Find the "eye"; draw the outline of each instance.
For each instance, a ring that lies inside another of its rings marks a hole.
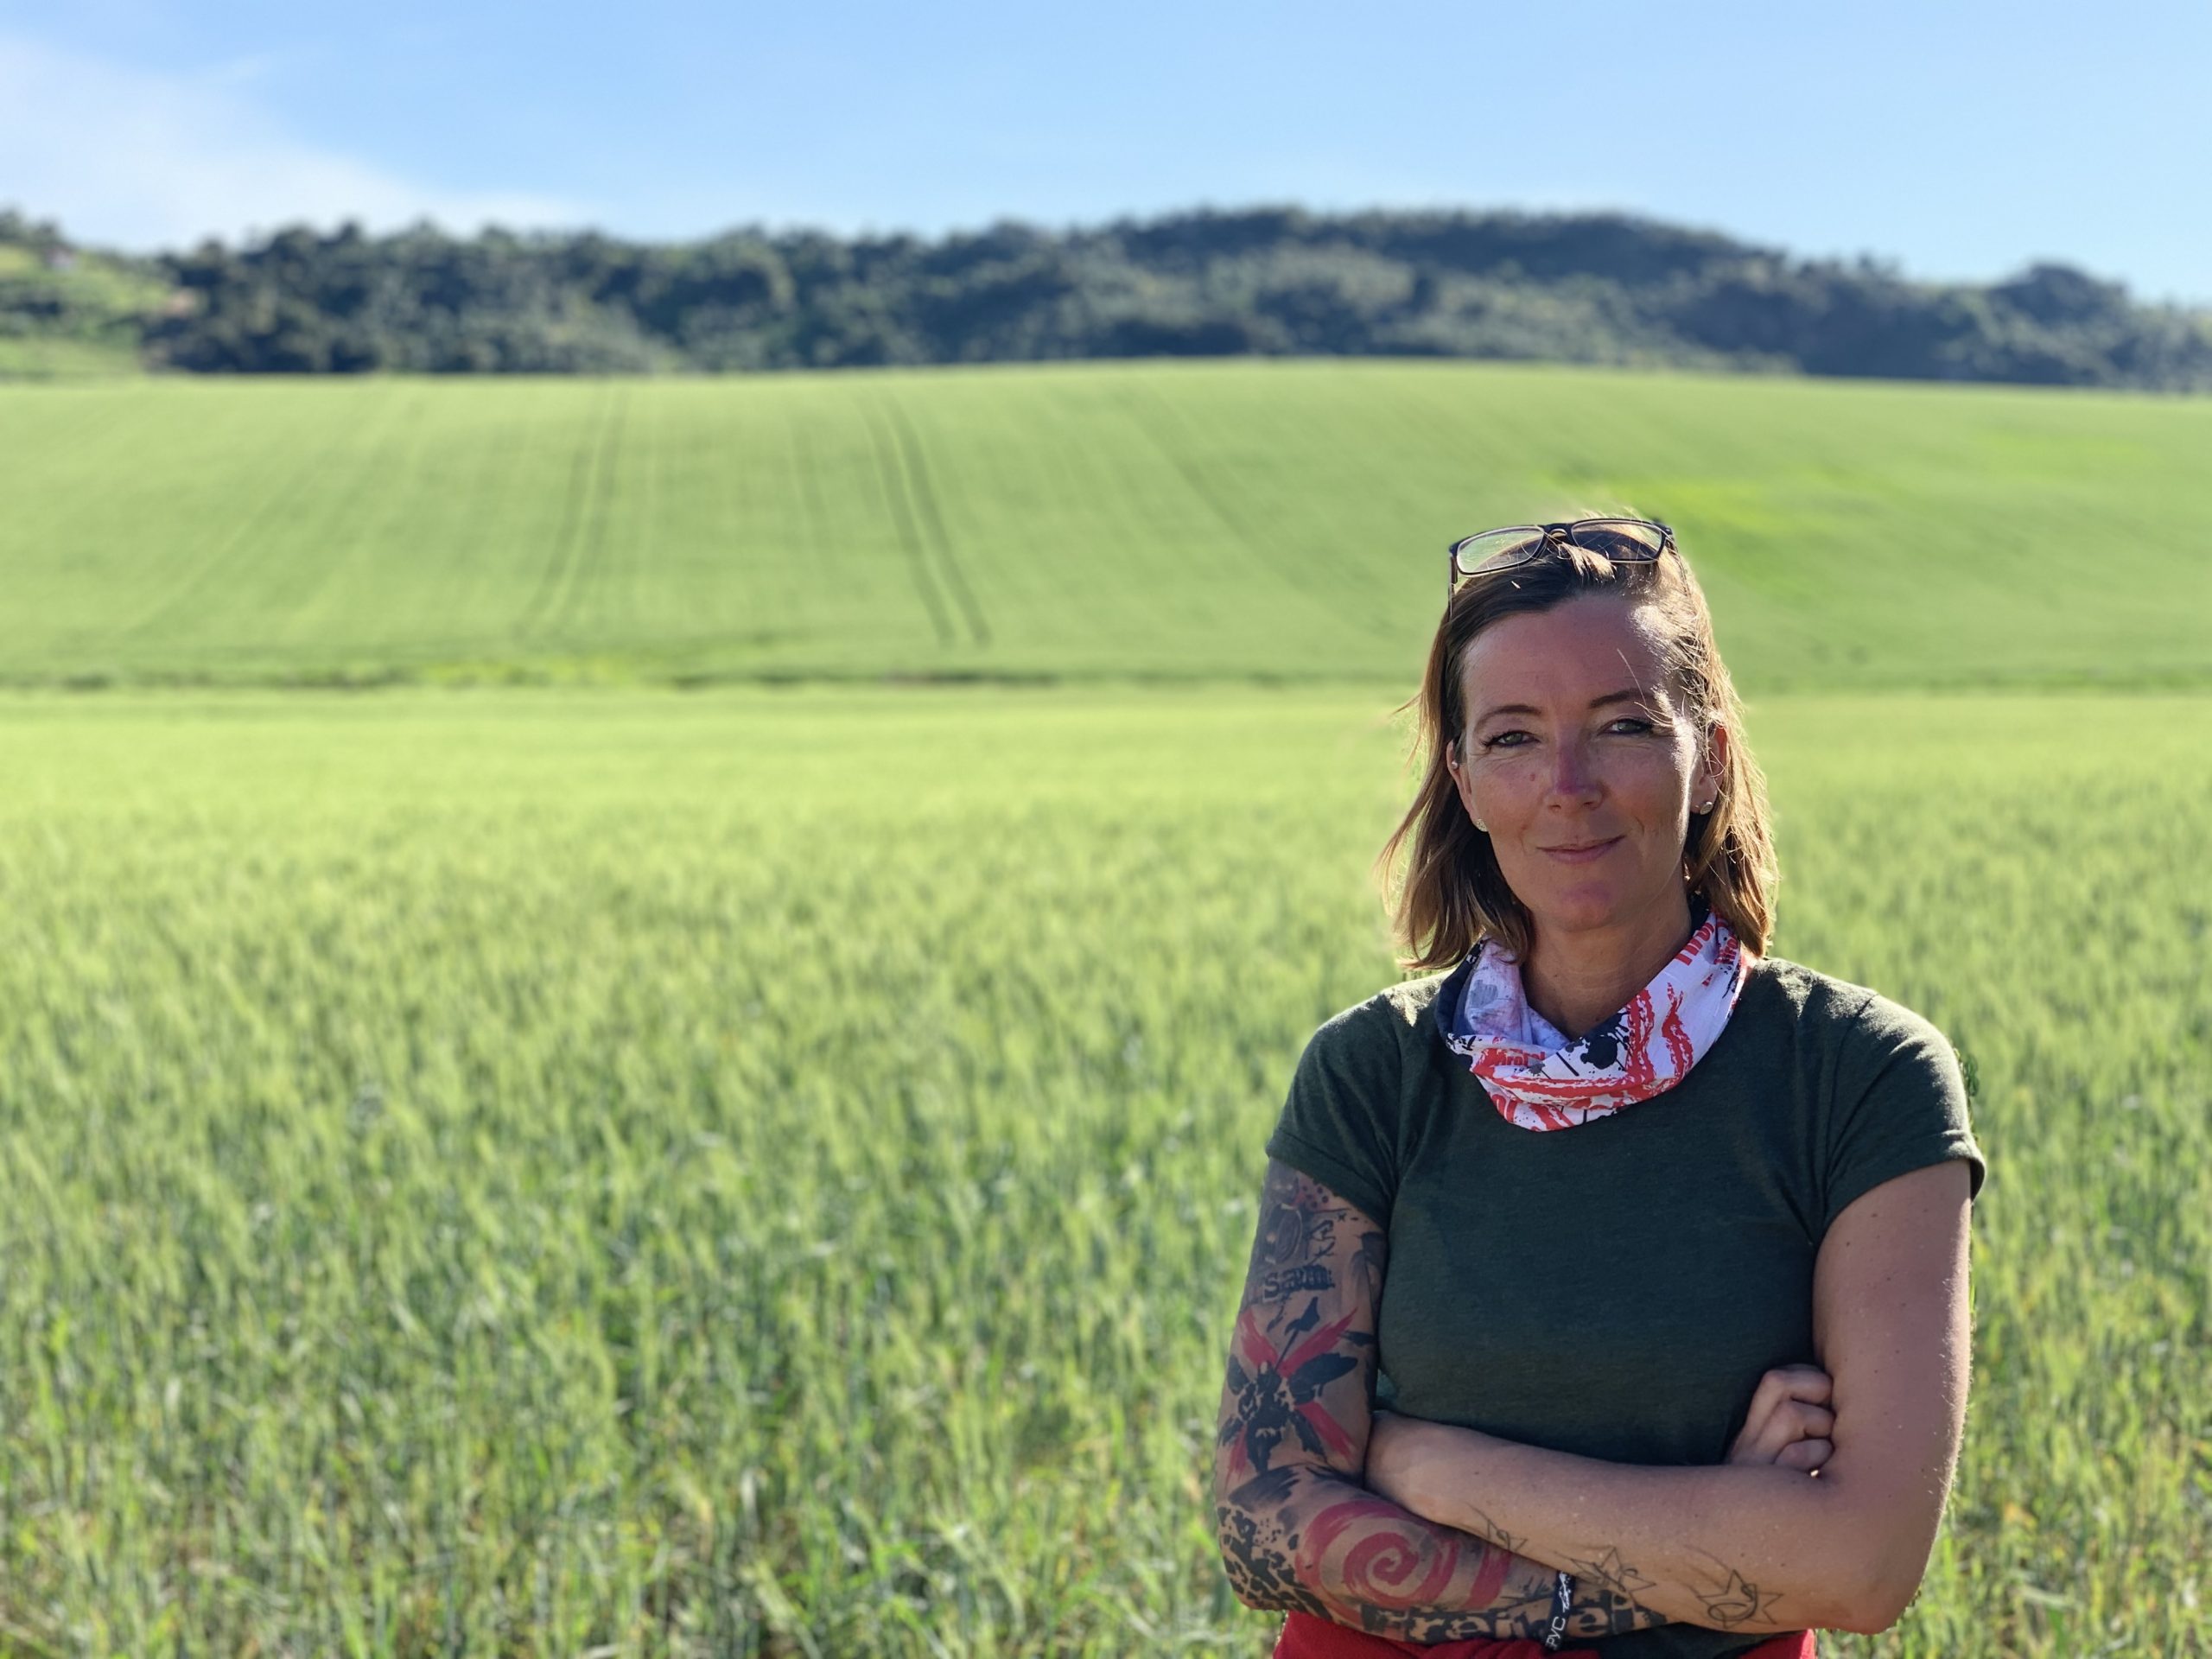
[[[1500,747],[1522,747],[1508,740],[1529,737],[1529,734],[1517,728],[1495,734],[1480,741],[1479,747],[1485,751]]]
[[[1631,734],[1649,733],[1654,729],[1652,722],[1641,717],[1624,717],[1611,723],[1612,728],[1628,728]]]

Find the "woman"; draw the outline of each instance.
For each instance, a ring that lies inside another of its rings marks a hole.
[[[1767,954],[1776,877],[1762,785],[1701,592],[1664,525],[1617,518],[1484,533],[1453,546],[1451,590],[1420,695],[1425,781],[1383,855],[1408,864],[1395,918],[1413,968],[1451,970],[1393,987],[1326,1021],[1308,1042],[1272,1138],[1260,1221],[1223,1394],[1215,1485],[1219,1542],[1240,1599],[1287,1613],[1278,1656],[1580,1651],[1615,1655],[1810,1654],[1815,1627],[1877,1631],[1896,1621],[1923,1574],[1961,1433],[1967,1372],[1967,1216],[1983,1173],[1955,1053],[1925,1019],[1873,992]]]

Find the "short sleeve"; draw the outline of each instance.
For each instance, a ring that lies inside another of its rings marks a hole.
[[[1923,1017],[1878,994],[1863,1005],[1847,1033],[1835,1072],[1824,1203],[1824,1228],[1855,1199],[1885,1182],[1916,1169],[1957,1159],[1969,1168],[1970,1194],[1979,1194],[1986,1175],[1986,1160],[1971,1132],[1967,1088],[1957,1054],[1944,1034]]]
[[[1378,1000],[1347,1010],[1322,1025],[1310,1038],[1295,1070],[1281,1115],[1265,1147],[1267,1154],[1310,1176],[1357,1206],[1379,1225],[1387,1226],[1397,1183],[1396,1133],[1401,1058],[1386,1007]]]

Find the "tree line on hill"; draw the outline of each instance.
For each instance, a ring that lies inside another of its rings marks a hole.
[[[687,244],[635,244],[596,233],[486,232],[460,238],[426,226],[385,235],[293,228],[235,247],[212,239],[188,251],[131,257],[73,248],[54,226],[0,212],[0,340],[55,331],[130,331],[146,367],[208,372],[710,372],[1163,356],[1318,355],[1474,358],[2190,391],[2212,390],[2212,311],[2136,302],[2123,285],[2050,263],[1990,285],[1914,282],[1883,262],[1806,260],[1722,236],[1627,216],[1379,211],[1329,216],[1285,207],[1186,213],[1058,232],[1010,221],[970,234],[863,237],[748,228]]]

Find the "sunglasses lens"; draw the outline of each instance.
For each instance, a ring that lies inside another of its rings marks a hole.
[[[1471,576],[1490,569],[1504,569],[1525,562],[1542,548],[1542,534],[1518,529],[1493,531],[1471,538],[1459,549],[1456,557],[1456,570],[1461,576]]]
[[[1572,540],[1579,546],[1618,562],[1646,561],[1656,558],[1664,549],[1665,535],[1661,526],[1646,521],[1630,519],[1602,519],[1586,522],[1572,531]]]

